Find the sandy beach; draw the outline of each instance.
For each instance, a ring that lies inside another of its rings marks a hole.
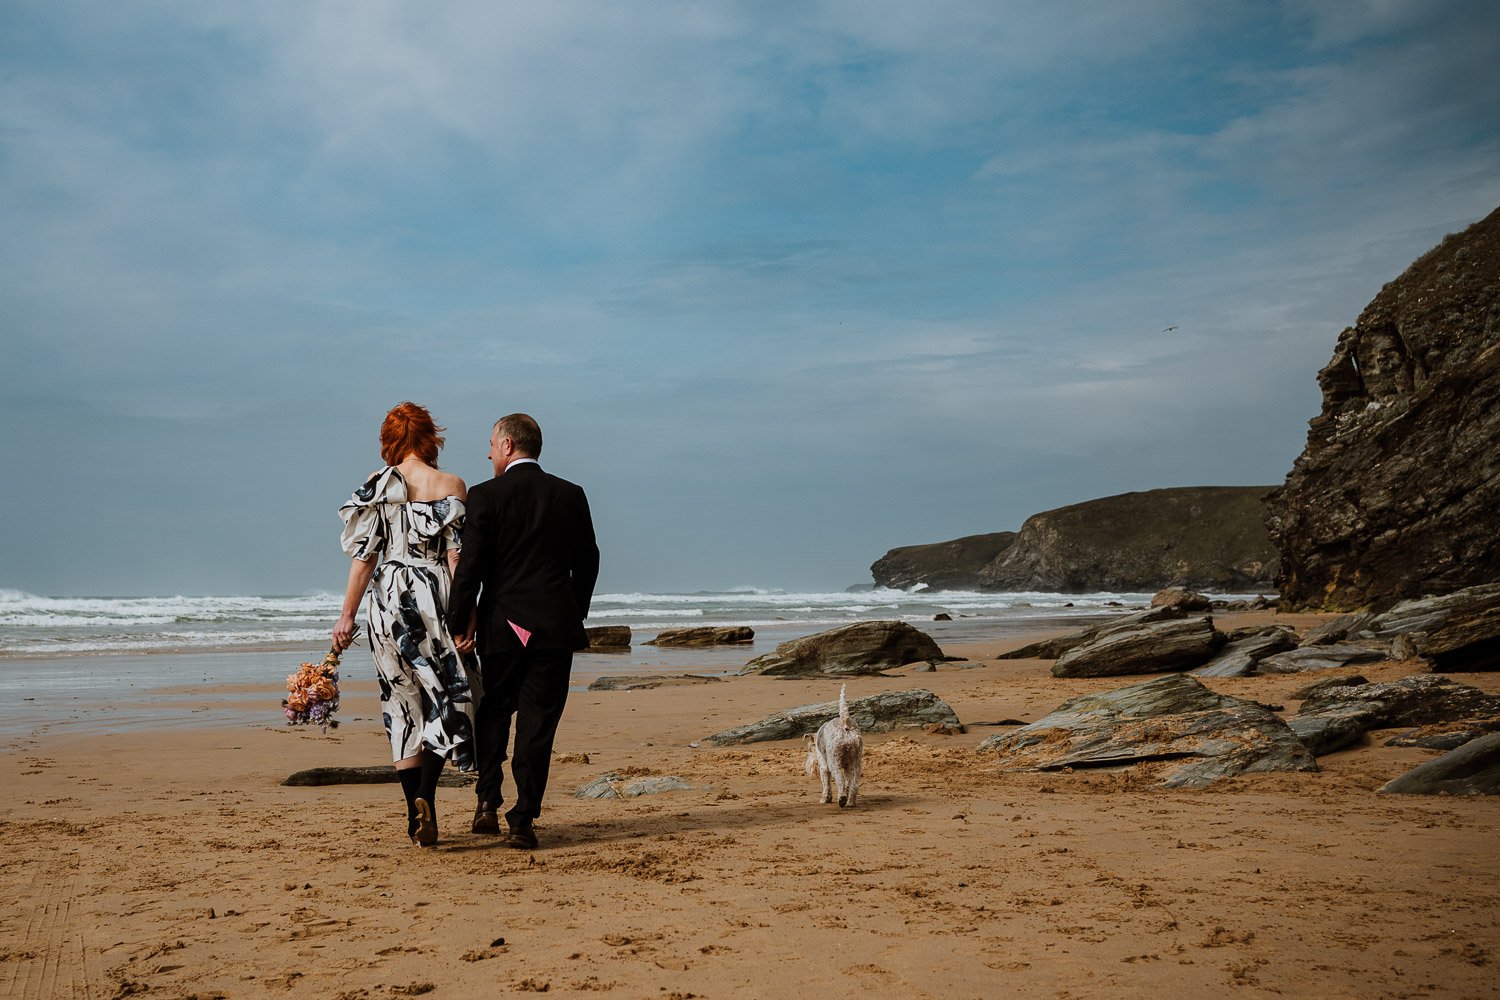
[[[857,809],[820,805],[798,741],[719,749],[689,744],[778,709],[837,696],[838,682],[735,677],[717,683],[629,692],[575,692],[563,719],[537,853],[514,852],[467,831],[473,800],[465,787],[439,791],[440,845],[424,851],[409,844],[396,785],[283,788],[280,780],[301,767],[387,763],[373,682],[347,683],[342,727],[328,733],[276,724],[274,685],[170,691],[224,722],[77,734],[63,727],[14,736],[5,752],[0,975],[8,997],[471,997],[530,992],[646,998],[806,996],[983,997],[1494,997],[1500,935],[1500,803],[1490,798],[1380,797],[1373,789],[1436,752],[1384,747],[1380,732],[1357,748],[1320,758],[1321,772],[1241,776],[1199,791],[1164,791],[1147,770],[1037,774],[1004,771],[973,749],[1004,720],[1034,721],[1071,695],[1120,687],[1133,679],[1056,680],[1044,661],[992,659],[1011,642],[974,642],[944,648],[971,660],[932,672],[849,680],[850,696],[927,687],[949,702],[969,729],[959,736],[911,732],[867,736],[865,779]],[[679,776],[694,788],[630,799],[576,800],[573,790],[606,772]],[[1209,681],[1214,689],[1296,709],[1288,695],[1311,678],[1294,675]],[[1376,681],[1412,673],[1411,664],[1383,663],[1359,671]],[[1455,680],[1500,692],[1500,676],[1474,673]],[[692,673],[695,653],[676,650],[671,669]],[[1271,619],[1265,614],[1221,617],[1222,628]],[[244,705],[260,691],[268,709],[257,722]]]

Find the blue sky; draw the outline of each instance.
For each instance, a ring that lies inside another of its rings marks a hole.
[[[113,4],[0,0],[0,419],[6,427],[0,586],[44,594],[279,593],[340,588],[336,506],[378,461],[374,434],[387,407],[408,397],[430,406],[450,432],[442,464],[474,482],[488,475],[484,439],[495,416],[525,409],[543,423],[546,466],[589,489],[604,551],[602,589],[843,588],[891,546],[1017,527],[1031,512],[1131,489],[1281,481],[1319,404],[1314,376],[1361,307],[1420,252],[1500,204],[1500,6],[1452,2],[974,2],[640,3],[170,2]]]

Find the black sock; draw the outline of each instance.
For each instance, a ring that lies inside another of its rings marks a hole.
[[[426,800],[433,810],[434,823],[436,820],[435,798],[438,781],[445,763],[444,757],[429,750],[424,749],[421,756],[422,761],[420,771],[421,778],[417,797]]]
[[[408,837],[414,836],[418,825],[415,805],[415,801],[420,795],[420,789],[424,769],[419,767],[409,767],[407,768],[398,768],[396,772],[401,784],[406,802],[408,818]]]

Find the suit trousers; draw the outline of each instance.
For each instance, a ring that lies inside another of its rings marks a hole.
[[[503,770],[514,715],[515,739],[511,769],[516,788],[514,805],[504,813],[510,825],[534,820],[540,813],[549,772],[555,734],[567,698],[573,651],[550,649],[525,649],[480,655],[483,694],[475,716],[475,748],[478,768],[477,799],[497,806],[502,802]]]

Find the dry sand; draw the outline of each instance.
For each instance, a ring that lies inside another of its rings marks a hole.
[[[1134,679],[1055,680],[1041,661],[994,661],[999,643],[948,650],[974,659],[930,673],[850,680],[850,697],[920,686],[937,691],[971,727],[965,735],[870,735],[859,807],[821,806],[796,741],[717,750],[689,743],[780,708],[836,696],[837,682],[740,678],[701,686],[573,694],[561,730],[538,853],[515,852],[467,832],[473,801],[467,788],[440,791],[441,844],[427,851],[409,844],[397,785],[282,788],[280,779],[303,766],[378,764],[386,759],[372,684],[346,685],[345,726],[328,734],[267,724],[69,738],[44,734],[5,754],[0,981],[10,997],[475,997],[528,992],[626,997],[1260,997],[1493,997],[1500,955],[1500,799],[1382,796],[1372,790],[1435,752],[1384,747],[1380,733],[1361,747],[1322,758],[1322,772],[1245,776],[1198,791],[1164,791],[1142,772],[1006,773],[972,750],[1001,720],[1035,720],[1072,694],[1116,688]],[[572,790],[607,770],[682,776],[696,789],[623,800],[575,800]],[[1209,681],[1216,690],[1284,704],[1306,675]],[[1411,667],[1384,663],[1360,671],[1373,680],[1403,676]],[[1456,679],[1495,692],[1500,676],[1459,674]],[[278,694],[266,691],[269,723]]]

